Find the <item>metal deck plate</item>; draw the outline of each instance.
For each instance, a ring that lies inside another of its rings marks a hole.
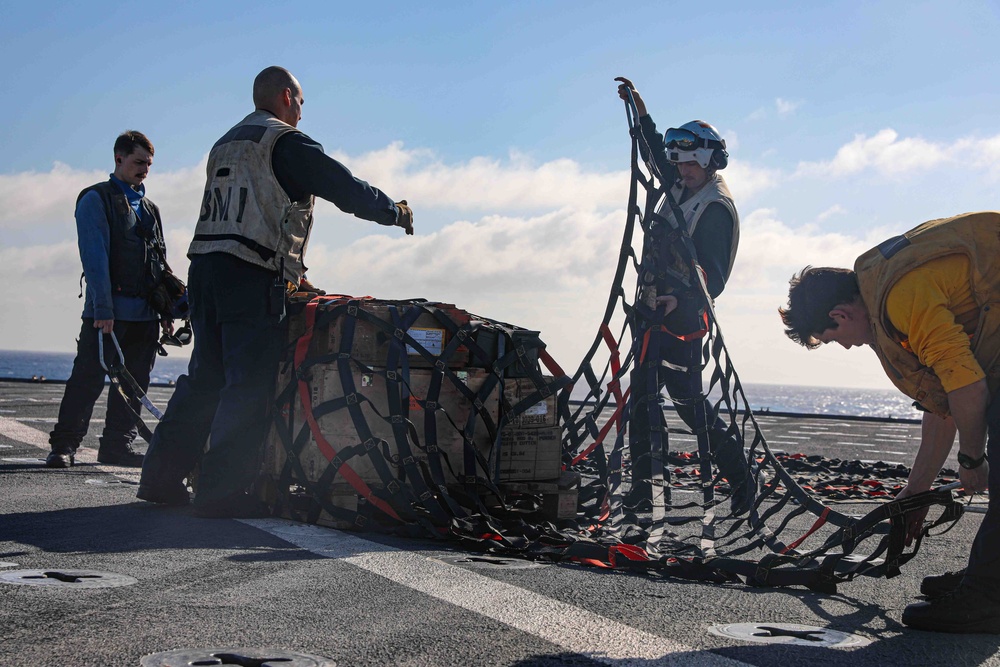
[[[80,589],[106,588],[130,585],[137,583],[137,579],[124,575],[113,573],[85,570],[53,569],[36,569],[34,570],[17,570],[0,572],[0,583],[19,585],[73,588]]]
[[[716,635],[732,639],[759,643],[834,648],[860,647],[870,644],[871,640],[863,637],[825,628],[789,623],[741,623],[735,624],[713,625],[708,631]]]
[[[505,570],[528,569],[546,567],[547,564],[525,559],[511,558],[487,555],[471,555],[466,555],[436,558],[438,560],[456,566],[474,569],[501,569]]]
[[[148,655],[142,658],[140,662],[141,667],[182,667],[205,666],[234,667],[336,667],[336,663],[326,658],[308,654],[275,649],[245,648],[216,648],[214,649],[180,649]]]

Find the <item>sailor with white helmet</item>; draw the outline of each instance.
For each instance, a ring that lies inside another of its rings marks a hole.
[[[619,76],[618,95],[626,101],[631,94],[639,114],[640,150],[660,183],[670,188],[671,197],[661,205],[658,214],[668,219],[683,216],[676,224],[691,237],[699,265],[704,270],[709,294],[713,300],[721,294],[732,270],[739,239],[739,219],[733,198],[719,171],[727,166],[729,157],[724,140],[715,128],[703,121],[695,120],[660,134],[632,82]],[[699,287],[681,290],[654,280],[642,285],[640,300],[663,316],[663,324],[676,335],[664,335],[659,342],[660,359],[646,360],[633,371],[633,387],[645,386],[646,373],[658,372],[657,386],[665,386],[681,417],[694,432],[707,430],[715,463],[732,487],[732,511],[739,514],[749,509],[755,494],[742,444],[727,433],[725,424],[715,416],[703,393],[701,377],[701,340],[692,334],[698,326],[705,303]],[[651,496],[652,465],[648,432],[660,428],[656,423],[634,423],[630,440],[634,486],[625,503],[638,506]],[[646,239],[644,253],[657,252],[657,244]],[[646,410],[636,410],[638,422],[642,422]]]

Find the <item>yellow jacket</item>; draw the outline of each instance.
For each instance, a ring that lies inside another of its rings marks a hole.
[[[855,264],[861,295],[871,321],[875,350],[889,378],[901,391],[938,416],[950,414],[946,393],[985,377],[992,395],[1000,386],[1000,232],[1000,212],[980,212],[927,222],[904,234],[888,240],[859,257]],[[967,270],[964,283],[953,275],[956,268]]]

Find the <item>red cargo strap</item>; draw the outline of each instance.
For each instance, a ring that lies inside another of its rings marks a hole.
[[[633,545],[623,544],[609,546],[609,561],[612,567],[618,567],[618,557],[621,556],[630,561],[649,561],[650,557],[646,551],[640,547]]]
[[[539,351],[539,358],[550,372],[557,378],[565,377],[566,375],[562,368],[558,364],[547,352],[545,348],[541,348]]]
[[[326,459],[331,462],[337,457],[337,450],[325,439],[313,414],[308,383],[300,378],[298,384],[300,399],[307,422],[319,449]],[[318,297],[307,303],[305,311],[306,317],[306,332],[297,340],[293,368],[297,369],[304,363],[313,334],[317,307],[323,301],[342,301],[344,297],[335,296],[331,297]],[[370,488],[347,463],[343,462],[337,472],[366,500],[386,514],[397,520],[402,520],[386,502],[375,496]]]
[[[830,507],[825,507],[822,513],[816,520],[811,528],[806,533],[796,540],[785,547],[781,552],[783,554],[798,547],[804,540],[826,523],[830,511]]]
[[[623,398],[619,398],[615,411],[605,424],[595,441],[573,459],[571,465],[575,465],[588,456],[597,446],[601,445],[610,430],[620,419],[626,401],[630,393],[631,387],[624,392]]]
[[[608,389],[615,395],[616,407],[615,411],[608,420],[593,443],[573,459],[571,465],[575,465],[585,458],[598,446],[602,444],[612,426],[617,426],[618,430],[622,429],[621,417],[625,403],[630,393],[631,387],[622,394],[620,381],[616,379],[608,383]],[[612,376],[616,378],[621,371],[619,345],[606,323],[601,325],[600,332],[611,354],[610,360]]]

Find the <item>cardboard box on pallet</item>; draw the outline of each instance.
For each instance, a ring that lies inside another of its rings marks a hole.
[[[522,413],[512,418],[508,423],[514,429],[551,428],[557,426],[557,396],[554,392],[540,401],[531,405]],[[532,379],[527,377],[506,379],[504,385],[504,408],[513,408],[525,399],[539,391]],[[544,375],[543,379],[548,385],[554,378]]]
[[[374,461],[375,457],[383,459],[393,477],[399,479],[404,468],[389,406],[388,390],[391,385],[382,373],[352,372],[353,388],[348,387],[348,393],[356,392],[368,400],[359,400],[358,407],[376,442],[367,447],[360,437],[350,409],[346,407],[323,414],[322,404],[345,397],[337,365],[314,366],[309,386],[311,402],[321,433],[345,462],[366,483],[385,484]],[[426,411],[419,401],[426,401],[434,371],[412,369],[409,375],[408,419],[413,424],[416,436],[404,424],[405,442],[416,462],[427,461],[429,454],[426,450],[428,433],[435,433],[442,462],[445,483],[456,483],[464,473],[464,431],[474,414],[472,436],[475,448],[488,460],[492,442],[481,414],[446,374],[435,404]],[[306,443],[297,457],[308,480],[316,481],[330,465],[307,424],[297,395],[293,400],[292,433],[295,438],[306,428]],[[473,392],[479,392],[488,376],[480,369],[454,371],[455,379]],[[488,400],[483,401],[483,410],[493,423],[497,423],[499,408],[498,393],[495,387]],[[269,469],[276,475],[285,466],[285,456],[282,452],[270,455]],[[284,448],[273,433],[269,449]],[[491,473],[477,466],[476,474],[486,478]],[[343,450],[355,446],[353,456]]]
[[[439,315],[426,312],[420,314],[415,321],[406,331],[415,344],[435,357],[440,355],[451,340],[452,334],[438,317],[446,317],[459,326],[466,324],[472,319],[469,314],[451,304],[425,304],[440,310]],[[355,322],[351,348],[352,358],[365,365],[378,368],[386,368],[391,343],[395,342],[397,336],[359,317]],[[316,332],[314,348],[318,354],[336,353],[340,351],[348,314],[335,319]],[[392,331],[396,331],[390,307],[394,305],[390,302],[372,301],[358,303],[359,308],[393,327]],[[410,368],[433,368],[437,360],[426,358],[415,345],[405,342],[406,359]],[[469,350],[460,345],[447,360],[446,365],[451,368],[463,368],[469,366]],[[410,308],[419,307],[412,304],[400,303],[396,307],[400,315],[407,313]],[[402,365],[403,358],[400,354],[398,366]]]
[[[561,467],[561,443],[562,429],[558,427],[552,428],[534,428],[522,429],[507,427],[501,431],[499,481],[546,480],[559,478]]]

